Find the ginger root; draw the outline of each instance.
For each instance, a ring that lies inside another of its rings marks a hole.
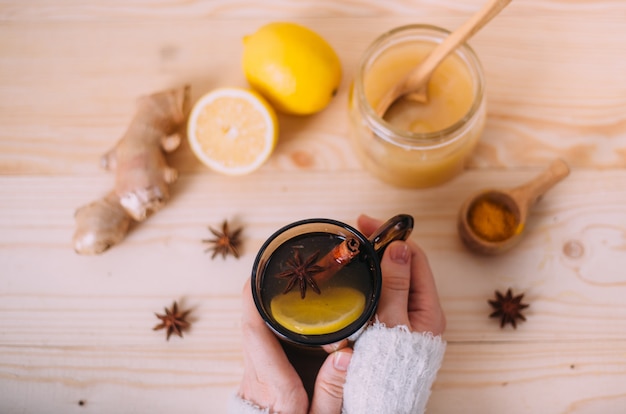
[[[149,215],[161,209],[169,198],[169,185],[177,179],[177,171],[167,165],[164,152],[172,152],[180,146],[181,136],[177,133],[186,119],[189,100],[189,85],[180,88],[156,93],[138,99],[137,111],[126,132],[113,149],[104,155],[101,160],[102,167],[109,170],[115,170],[115,189],[101,199],[79,208],[75,213],[76,229],[73,239],[74,250],[80,254],[99,254],[123,240],[132,222],[145,220]]]

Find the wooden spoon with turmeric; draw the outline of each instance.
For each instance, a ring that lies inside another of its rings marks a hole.
[[[545,193],[557,183],[569,175],[570,169],[564,161],[559,159],[553,162],[548,169],[530,181],[520,186],[507,190],[490,189],[481,191],[468,199],[462,206],[459,213],[457,226],[460,238],[470,250],[484,254],[496,254],[504,252],[511,248],[521,239],[526,223],[529,211],[541,197]]]

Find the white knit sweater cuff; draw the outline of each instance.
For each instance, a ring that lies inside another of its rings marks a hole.
[[[430,394],[430,390],[442,362],[446,346],[440,336],[434,336],[429,333],[411,333],[405,325],[387,329],[384,324],[376,322],[364,332],[355,344],[353,356],[350,363],[344,388],[343,414],[373,413],[414,414],[423,413]]]

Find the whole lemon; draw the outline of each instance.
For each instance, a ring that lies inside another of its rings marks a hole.
[[[244,46],[242,63],[245,76],[251,86],[263,95],[279,111],[290,114],[305,115],[320,111],[327,106],[338,89],[341,79],[341,66],[338,56],[326,40],[312,30],[297,24],[285,22],[274,22],[261,27],[254,34],[244,37]]]

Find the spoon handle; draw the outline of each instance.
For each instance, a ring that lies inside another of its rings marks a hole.
[[[545,193],[556,184],[567,176],[569,175],[570,170],[567,164],[562,159],[556,159],[545,171],[529,182],[512,190],[511,191],[510,195],[522,205],[525,205],[527,209],[534,205],[539,199]]]
[[[447,56],[461,44],[471,37],[476,33],[505,8],[512,0],[489,0],[484,6],[469,19],[458,28],[445,38],[445,40],[428,55],[415,71],[411,73],[405,82],[405,90],[416,90],[423,86],[429,79],[434,71]]]
[[[507,6],[513,0],[488,0],[488,2],[477,12],[458,28],[452,32],[437,46],[433,50],[419,65],[382,97],[376,106],[375,111],[379,116],[383,117],[389,107],[395,101],[400,97],[408,93],[413,92],[419,95],[418,91],[427,84],[433,72],[446,57],[462,43],[467,40]]]

